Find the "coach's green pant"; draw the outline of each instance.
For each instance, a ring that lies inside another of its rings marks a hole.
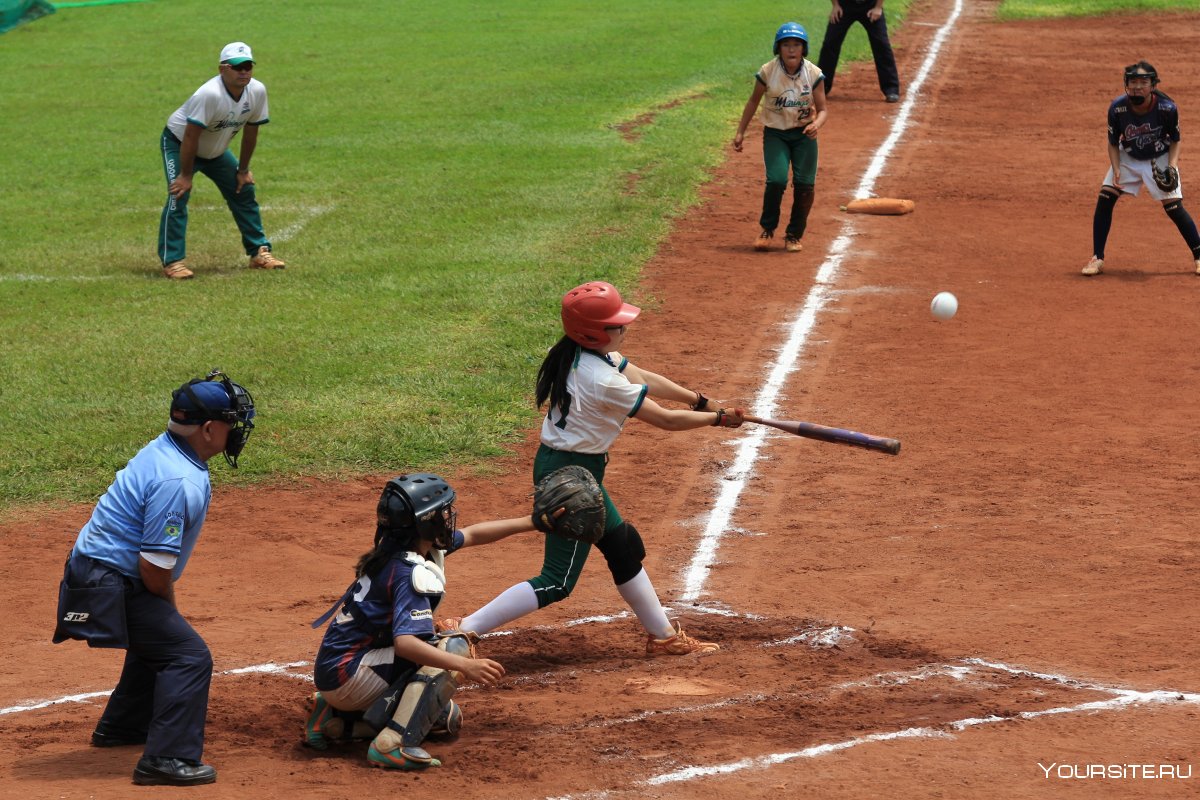
[[[763,206],[760,224],[764,230],[775,231],[780,220],[782,202],[788,183],[790,166],[793,180],[794,196],[786,236],[801,239],[806,229],[807,220],[812,204],[818,157],[817,141],[806,136],[801,129],[783,130],[766,127],[763,136],[763,147],[766,172]]]
[[[591,545],[546,533],[542,572],[528,581],[535,590],[540,608],[566,598],[575,586],[591,549]],[[608,454],[585,454],[556,450],[541,444],[534,460],[534,480],[535,484],[551,472],[568,465],[579,465],[589,470],[601,485],[606,511],[605,536],[596,547],[604,554],[609,545],[620,546],[624,542],[618,537],[609,538],[609,534],[623,525],[623,520],[602,483]]]
[[[194,172],[206,175],[219,188],[233,216],[241,235],[243,246],[247,255],[255,256],[261,246],[271,246],[265,235],[253,184],[246,185],[238,193],[236,175],[239,162],[230,150],[226,150],[222,155],[211,159],[195,157]],[[158,254],[163,266],[185,258],[189,192],[178,199],[169,194],[161,216],[158,243]],[[179,161],[181,142],[165,127],[161,137],[161,153],[168,187],[179,173]]]

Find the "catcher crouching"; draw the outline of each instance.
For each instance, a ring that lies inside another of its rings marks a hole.
[[[452,698],[464,680],[494,686],[506,673],[501,663],[475,656],[474,636],[460,632],[435,633],[433,615],[445,592],[444,557],[462,548],[490,543],[534,528],[532,516],[491,521],[456,530],[455,491],[437,475],[423,473],[397,476],[386,484],[377,507],[377,525],[373,548],[358,559],[355,581],[327,613],[312,624],[315,629],[331,617],[313,667],[317,691],[312,697],[303,741],[310,747],[322,751],[338,740],[371,740],[366,757],[373,766],[405,770],[421,770],[442,763],[421,747],[428,737],[453,737],[461,729],[463,714]]]

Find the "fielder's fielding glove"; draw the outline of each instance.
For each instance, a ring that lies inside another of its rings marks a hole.
[[[567,538],[594,544],[602,538],[605,526],[605,505],[600,487],[594,476],[584,466],[570,465],[561,468],[544,477],[535,487],[532,518],[536,528],[545,533],[551,533]]]
[[[1165,192],[1173,192],[1179,187],[1179,176],[1177,168],[1170,166],[1160,169],[1156,163],[1152,161],[1152,167],[1153,177],[1158,188]]]

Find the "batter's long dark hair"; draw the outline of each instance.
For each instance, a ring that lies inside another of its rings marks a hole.
[[[548,401],[551,409],[558,408],[563,414],[568,410],[569,398],[567,390],[567,381],[577,353],[581,346],[565,335],[551,348],[542,363],[537,376],[536,391],[535,396],[537,409]]]

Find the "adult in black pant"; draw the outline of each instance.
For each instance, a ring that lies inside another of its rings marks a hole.
[[[862,24],[866,31],[873,55],[880,88],[888,103],[898,102],[900,95],[900,83],[894,55],[888,36],[886,21],[883,9],[884,0],[832,0],[832,8],[817,63],[825,78],[825,91],[827,96],[831,92],[842,45],[849,30],[855,22]]]

